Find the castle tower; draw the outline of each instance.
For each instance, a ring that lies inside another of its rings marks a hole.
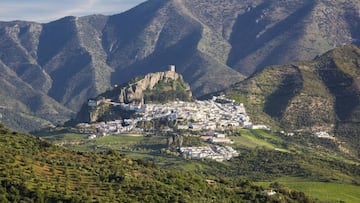
[[[169,65],[169,71],[173,72],[177,72],[176,71],[175,65]]]

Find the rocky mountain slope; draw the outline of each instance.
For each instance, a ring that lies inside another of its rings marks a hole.
[[[87,122],[105,121],[128,118],[137,110],[140,110],[145,104],[152,103],[165,103],[176,100],[187,101],[192,101],[192,95],[189,84],[186,83],[181,75],[175,72],[175,70],[170,70],[168,71],[150,73],[144,76],[139,76],[131,80],[127,83],[116,87],[99,95],[95,98],[89,100],[87,103],[83,104],[82,108],[75,118],[74,123]]]
[[[345,46],[326,53],[311,61],[305,62],[299,62],[286,65],[269,67],[246,80],[237,84],[225,91],[225,93],[239,101],[244,102],[256,121],[268,123],[277,124],[291,131],[306,132],[311,132],[326,131],[333,135],[340,140],[345,141],[350,146],[359,152],[360,112],[360,49],[355,46]]]
[[[68,119],[72,112],[67,108],[57,102],[52,98],[20,79],[14,71],[8,68],[0,61],[0,96],[1,100],[0,109],[0,122],[5,124],[11,128],[23,131],[34,129],[42,128],[62,123]]]
[[[267,65],[287,63],[291,61],[307,60],[338,46],[352,43],[359,44],[359,5],[356,0],[340,1],[321,0],[317,1],[307,0],[235,0],[229,1],[181,0],[150,0],[126,12],[111,16],[96,15],[83,17],[67,17],[45,24],[18,21],[10,22],[0,22],[0,63],[5,72],[13,72],[13,78],[47,98],[46,106],[55,106],[50,102],[55,102],[57,106],[65,107],[76,112],[86,99],[102,93],[112,85],[126,82],[132,77],[162,70],[169,64],[176,64],[179,72],[190,85],[194,95],[198,96],[225,88]],[[35,106],[31,102],[24,104],[31,114],[37,114],[32,110]],[[19,85],[13,85],[19,92],[23,91]],[[5,81],[6,74],[0,76]],[[11,99],[19,100],[10,95]]]

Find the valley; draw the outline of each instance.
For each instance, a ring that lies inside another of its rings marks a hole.
[[[99,14],[79,17],[69,16],[46,23],[20,21],[0,22],[0,202],[219,202],[300,202],[359,203],[360,199],[360,7],[358,0],[168,0],[147,0],[130,10],[110,16]]]

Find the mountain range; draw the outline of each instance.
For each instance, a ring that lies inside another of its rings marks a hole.
[[[360,28],[359,5],[356,0],[340,1],[318,0],[254,0],[209,1],[201,0],[149,0],[126,12],[111,16],[95,15],[80,17],[67,17],[44,24],[20,21],[0,22],[0,77],[1,83],[0,94],[3,101],[0,107],[1,121],[10,127],[26,131],[49,125],[62,123],[79,110],[84,101],[105,91],[115,84],[121,84],[136,76],[164,70],[169,64],[175,64],[178,71],[190,85],[194,96],[198,96],[223,89],[270,65],[285,64],[294,61],[309,60],[331,49],[346,44],[359,44]]]

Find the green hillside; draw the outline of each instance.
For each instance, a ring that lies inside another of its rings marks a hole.
[[[78,150],[82,152],[105,152],[109,150],[117,150],[128,158],[145,160],[150,163],[155,163],[159,169],[169,171],[182,171],[186,173],[194,174],[212,180],[216,179],[230,184],[238,180],[250,180],[256,183],[263,182],[267,187],[277,182],[281,183],[276,190],[298,190],[312,197],[324,201],[329,200],[344,200],[355,203],[360,197],[360,173],[358,160],[342,154],[333,141],[324,139],[298,136],[290,137],[282,134],[269,131],[240,129],[228,137],[235,142],[229,145],[239,152],[239,156],[228,161],[220,162],[205,159],[201,160],[187,158],[176,150],[167,147],[168,134],[161,134],[154,136],[144,136],[133,134],[111,135],[89,140],[86,134],[55,132],[51,135],[43,136],[42,138],[72,150]],[[184,137],[184,145],[189,147],[208,144],[195,135]],[[337,189],[337,193],[332,193],[335,187],[340,185],[344,186]],[[321,185],[321,188],[316,188],[316,185]]]
[[[252,202],[256,201],[269,202],[284,200],[290,202],[312,202],[302,193],[290,190],[279,192],[273,196],[268,196],[263,193],[264,188],[238,178],[225,179],[214,176],[197,175],[187,171],[162,169],[158,168],[154,163],[140,160],[135,160],[128,158],[114,150],[106,151],[99,153],[77,152],[53,145],[47,142],[29,135],[19,134],[8,130],[0,126],[0,146],[2,150],[0,157],[0,202],[138,202],[207,202],[211,201],[218,202]]]
[[[282,66],[275,66],[267,68],[255,74],[250,78],[231,87],[224,92],[227,95],[240,102],[245,103],[249,112],[255,122],[266,123],[270,125],[301,133],[311,133],[319,131],[325,131],[332,135],[340,142],[345,142],[346,147],[354,156],[358,156],[360,141],[359,137],[360,127],[359,123],[360,115],[360,68],[359,64],[360,58],[360,49],[355,46],[344,46],[344,47],[333,50],[318,57],[312,61],[294,63]]]

